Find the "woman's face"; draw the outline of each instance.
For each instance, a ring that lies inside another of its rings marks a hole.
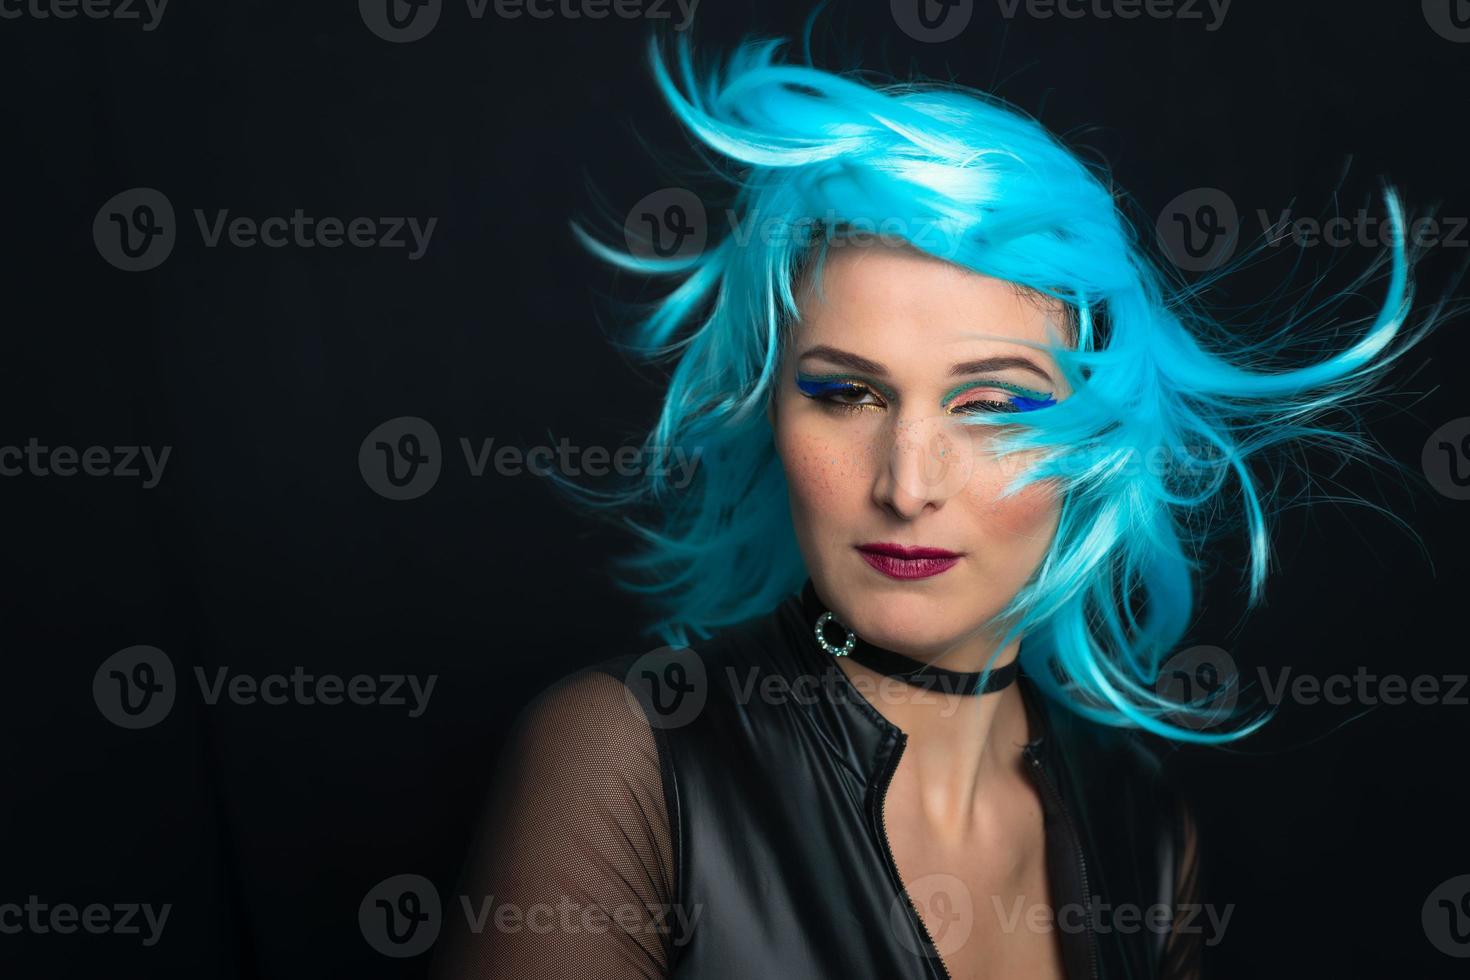
[[[874,244],[833,247],[824,266],[822,290],[805,289],[799,319],[769,408],[778,452],[785,469],[798,544],[819,594],[842,622],[871,643],[929,659],[981,639],[980,626],[1010,600],[1038,566],[1058,526],[1059,502],[1051,482],[1039,482],[1003,500],[1000,492],[1025,467],[1027,452],[1002,459],[987,450],[996,437],[990,430],[961,422],[968,413],[1031,411],[1067,396],[1065,381],[1050,355],[1015,341],[1052,342],[1063,334],[1061,308],[999,281],[905,248]]]

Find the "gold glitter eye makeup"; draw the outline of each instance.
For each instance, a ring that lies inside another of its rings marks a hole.
[[[947,411],[952,414],[976,414],[985,412],[1012,413],[1030,411],[1051,406],[1056,403],[1051,394],[1013,384],[1009,382],[987,380],[968,382],[953,389],[942,400],[947,406]]]
[[[835,409],[848,412],[879,410],[887,407],[881,395],[892,401],[892,392],[881,388],[873,383],[842,375],[809,375],[797,372],[796,385],[803,395],[831,406]]]

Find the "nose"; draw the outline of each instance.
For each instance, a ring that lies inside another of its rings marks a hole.
[[[968,435],[955,420],[945,415],[917,419],[896,419],[885,431],[883,443],[876,447],[878,459],[873,485],[873,502],[901,519],[914,520],[927,510],[937,510],[967,483],[974,466],[972,443]]]

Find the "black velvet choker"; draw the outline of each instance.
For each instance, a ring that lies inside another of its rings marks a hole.
[[[818,599],[812,582],[809,578],[801,591],[801,602],[805,618],[819,646],[835,656],[846,656],[880,673],[926,689],[966,695],[988,694],[1003,690],[1015,680],[1019,666],[1019,658],[1006,665],[991,670],[987,678],[983,672],[960,672],[932,665],[866,642],[834,618]]]

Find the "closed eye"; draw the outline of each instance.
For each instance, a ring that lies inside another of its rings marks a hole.
[[[1030,411],[1055,405],[1055,400],[1050,393],[1032,390],[1006,382],[983,381],[969,383],[953,391],[946,397],[947,411],[951,414],[1012,413]]]

